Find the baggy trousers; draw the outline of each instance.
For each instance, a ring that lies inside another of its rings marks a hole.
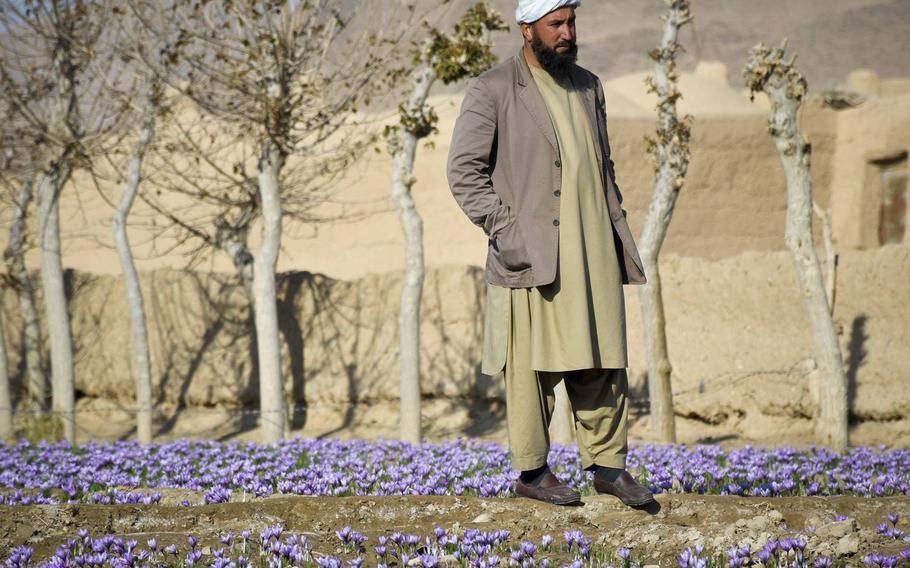
[[[505,366],[499,374],[505,382],[508,432],[513,468],[520,471],[536,469],[546,464],[550,443],[548,429],[555,405],[554,387],[564,379],[572,409],[583,468],[588,469],[595,465],[624,469],[627,455],[627,400],[628,382],[626,369],[587,369],[558,372],[535,371],[531,368],[530,339],[530,315],[522,310],[512,310]]]

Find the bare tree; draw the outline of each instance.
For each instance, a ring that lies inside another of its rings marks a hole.
[[[126,129],[126,135],[134,138],[124,160],[119,160],[119,147],[107,153],[107,159],[123,188],[112,219],[112,231],[121,264],[130,312],[131,328],[132,364],[136,395],[136,423],[138,440],[146,444],[152,442],[152,400],[151,361],[144,299],[127,229],[130,222],[129,217],[143,178],[143,162],[153,141],[158,120],[166,111],[164,100],[164,85],[172,66],[178,61],[176,26],[156,25],[157,34],[150,34],[148,28],[134,10],[116,9],[114,22],[121,30],[105,48],[123,62],[124,70],[119,81],[110,82],[107,75],[98,78],[105,83],[107,95],[120,102],[120,108],[128,124],[136,124],[137,128]],[[140,10],[143,15],[159,24],[166,21],[169,15],[162,5],[133,3],[132,7]]]
[[[146,180],[153,188],[154,192],[142,192],[137,196],[158,215],[145,225],[151,231],[157,252],[163,255],[178,251],[188,258],[187,268],[196,268],[211,258],[212,253],[221,252],[230,257],[252,305],[253,298],[253,256],[249,243],[249,230],[260,217],[260,201],[255,178],[249,170],[256,165],[253,148],[222,131],[223,124],[215,122],[207,114],[185,109],[185,104],[178,103],[173,111],[173,119],[162,125],[157,134],[159,143],[145,159],[151,163],[148,169],[156,173]],[[169,242],[166,249],[157,250],[161,242]]]
[[[415,64],[409,79],[410,91],[405,102],[399,106],[400,124],[387,128],[385,133],[393,159],[392,170],[391,198],[397,209],[405,241],[405,269],[399,317],[400,349],[400,434],[402,439],[414,443],[421,441],[420,409],[421,405],[419,320],[424,274],[422,223],[411,192],[414,183],[413,170],[418,142],[436,131],[437,114],[427,101],[432,86],[439,80],[446,84],[479,74],[487,69],[496,61],[489,38],[492,31],[507,29],[499,15],[483,1],[470,8],[456,26],[453,34],[446,34],[435,28],[430,29],[426,40],[415,50],[413,60]]]
[[[194,243],[193,256],[216,247],[229,253],[251,296],[258,358],[263,441],[273,443],[284,437],[287,420],[281,371],[275,281],[275,272],[281,243],[283,218],[289,215],[306,217],[320,201],[321,193],[369,142],[351,124],[358,105],[382,79],[385,33],[377,2],[350,3],[344,7],[328,0],[301,3],[253,0],[225,3],[203,3],[179,0],[170,15],[179,27],[180,58],[187,71],[169,85],[193,104],[185,111],[198,119],[174,120],[176,136],[163,145],[166,150],[187,150],[155,178],[157,186],[186,195],[196,206],[204,203],[209,211],[176,211],[155,198],[147,200],[178,231],[178,243]],[[247,244],[248,232],[255,221],[261,225],[261,245],[254,254]],[[356,33],[350,25],[355,18],[362,18],[364,33]],[[149,28],[156,32],[160,27],[146,18]]]
[[[771,104],[769,131],[774,141],[787,180],[788,200],[785,240],[792,254],[809,315],[814,359],[821,376],[819,420],[819,431],[822,443],[841,451],[846,449],[848,442],[847,382],[837,335],[832,319],[818,258],[813,241],[811,179],[810,171],[811,147],[807,139],[799,133],[797,122],[798,111],[807,92],[807,83],[795,66],[795,56],[785,61],[786,40],[778,48],[772,48],[762,44],[753,48],[744,71],[745,82],[752,94],[763,92],[769,97]]]
[[[128,172],[121,197],[112,220],[112,228],[123,272],[130,309],[134,380],[136,391],[137,413],[137,437],[140,442],[147,444],[152,441],[152,398],[150,353],[144,303],[139,278],[128,239],[127,228],[129,214],[138,191],[141,177],[142,161],[153,136],[159,108],[160,88],[154,84],[149,86],[145,104],[145,110],[140,132],[129,155]]]
[[[22,122],[12,108],[11,101],[3,97],[0,101],[4,120],[0,125],[0,146],[4,150],[0,160],[0,203],[11,210],[9,241],[2,254],[7,270],[0,275],[0,293],[8,289],[16,293],[21,313],[20,343],[26,366],[26,377],[23,395],[20,399],[20,406],[32,411],[43,411],[47,397],[46,379],[40,365],[40,341],[38,321],[34,305],[31,278],[24,262],[25,250],[26,216],[31,199],[34,174],[29,167],[34,157],[34,148],[26,148],[20,142],[17,131]],[[13,399],[10,382],[4,325],[0,320],[0,439],[6,439],[13,433]]]
[[[62,268],[59,214],[59,199],[74,170],[88,162],[94,142],[104,138],[114,122],[105,98],[99,96],[98,84],[87,71],[90,64],[100,54],[94,47],[104,30],[110,5],[106,2],[40,0],[24,3],[13,0],[0,0],[0,28],[6,32],[0,45],[0,88],[25,125],[18,134],[41,149],[42,162],[37,176],[38,230],[41,254],[41,277],[51,350],[52,404],[54,412],[62,420],[64,436],[71,442],[75,442],[73,363],[73,347]]]
[[[669,9],[662,17],[664,25],[660,47],[650,52],[651,59],[655,62],[653,74],[648,79],[648,90],[658,95],[658,125],[656,136],[646,138],[647,149],[655,161],[654,191],[639,243],[639,248],[648,282],[639,291],[646,350],[650,404],[650,419],[653,435],[662,442],[675,443],[676,437],[671,379],[672,367],[668,353],[666,334],[666,323],[658,258],[689,164],[690,117],[679,120],[676,103],[680,96],[676,71],[676,59],[681,47],[677,40],[680,28],[692,20],[688,0],[664,0]]]
[[[42,367],[40,327],[35,303],[32,279],[25,263],[28,210],[33,199],[34,171],[33,167],[37,148],[18,147],[15,138],[16,128],[8,128],[19,118],[7,111],[3,144],[5,152],[0,183],[4,187],[3,202],[11,208],[11,219],[8,242],[3,252],[3,258],[7,269],[2,282],[16,293],[20,312],[20,349],[25,361],[26,376],[23,400],[23,407],[33,411],[46,410],[48,398],[47,378]]]

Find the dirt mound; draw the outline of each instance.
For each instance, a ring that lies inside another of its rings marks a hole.
[[[148,539],[155,539],[160,550],[173,543],[185,552],[189,534],[199,537],[198,549],[209,552],[221,546],[219,535],[250,530],[257,540],[260,531],[280,524],[286,532],[306,535],[319,554],[339,554],[341,543],[335,532],[346,525],[368,536],[367,558],[375,560],[373,549],[379,538],[397,532],[432,537],[435,526],[459,532],[472,528],[488,531],[504,529],[510,532],[507,544],[516,548],[523,539],[539,543],[546,533],[555,537],[554,557],[566,560],[567,554],[559,551],[565,530],[576,529],[592,540],[592,551],[604,550],[612,554],[620,547],[629,547],[651,564],[672,565],[683,550],[700,544],[720,555],[733,546],[749,546],[754,552],[769,541],[789,537],[804,538],[809,559],[817,555],[843,558],[849,565],[860,565],[864,555],[874,552],[897,555],[906,545],[876,532],[876,525],[887,521],[888,513],[910,518],[910,497],[867,499],[852,497],[816,498],[741,498],[688,495],[659,495],[657,504],[646,511],[625,508],[614,497],[588,496],[581,507],[562,507],[514,498],[422,497],[279,497],[242,502],[186,507],[176,506],[183,494],[166,495],[163,505],[135,506],[36,506],[0,507],[0,550],[27,543],[35,549],[35,560],[46,559],[81,527],[97,538],[110,533],[134,539],[145,549]]]

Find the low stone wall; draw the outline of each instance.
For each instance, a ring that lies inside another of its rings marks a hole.
[[[807,319],[788,252],[747,253],[718,261],[669,255],[662,260],[670,350],[678,415],[712,424],[741,420],[756,415],[808,418],[816,411]],[[283,369],[289,400],[308,405],[387,404],[397,395],[397,309],[401,274],[391,273],[345,282],[296,271],[279,275],[278,292]],[[230,407],[255,406],[258,389],[249,311],[242,287],[233,275],[162,270],[142,274],[151,343],[155,400],[173,405]],[[910,247],[891,246],[870,251],[845,253],[840,260],[835,317],[850,381],[851,412],[855,421],[892,421],[910,418],[910,301]],[[479,373],[484,285],[481,268],[461,266],[430,270],[425,283],[422,332],[422,386],[425,398],[501,401],[502,384]],[[125,293],[120,278],[69,271],[68,283],[76,356],[76,389],[81,396],[108,399],[130,407],[133,395],[128,316]],[[639,398],[647,395],[637,289],[626,287],[632,392]],[[17,304],[13,292],[5,289],[0,303],[15,392],[21,389]]]

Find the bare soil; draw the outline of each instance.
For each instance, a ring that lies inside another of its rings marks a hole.
[[[0,552],[25,543],[35,548],[35,560],[45,559],[80,528],[88,528],[94,537],[111,533],[143,543],[154,536],[161,547],[173,543],[185,549],[188,535],[197,535],[201,548],[217,546],[220,533],[252,530],[254,535],[266,527],[280,525],[289,532],[306,534],[318,553],[341,553],[335,531],[346,525],[369,536],[368,552],[380,536],[397,531],[430,536],[435,525],[460,531],[469,528],[511,530],[510,545],[517,546],[523,538],[538,542],[544,534],[552,534],[560,544],[563,530],[578,529],[609,553],[621,546],[632,547],[650,563],[671,566],[682,550],[700,543],[721,553],[734,545],[750,544],[755,548],[770,540],[799,534],[807,539],[809,553],[843,557],[848,565],[861,565],[863,556],[872,552],[898,554],[907,544],[876,533],[876,525],[886,521],[889,512],[910,519],[910,497],[860,498],[851,496],[764,498],[667,494],[658,496],[657,503],[647,510],[628,509],[612,496],[585,496],[581,506],[559,507],[520,498],[436,497],[310,497],[285,496],[213,505],[176,506],[183,498],[199,499],[186,491],[166,491],[160,505],[71,505],[0,507]],[[848,521],[834,521],[836,515],[848,516]]]

